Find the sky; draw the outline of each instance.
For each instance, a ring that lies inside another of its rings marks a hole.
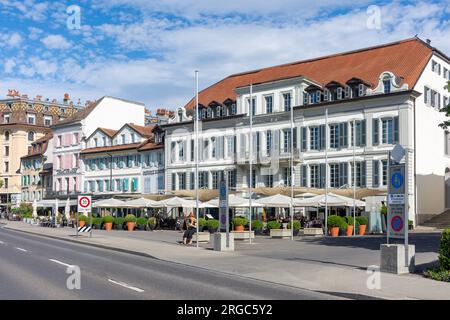
[[[62,100],[64,93],[69,93],[73,101],[95,100],[107,95],[143,102],[152,110],[162,107],[173,109],[186,104],[195,93],[194,70],[199,70],[201,90],[231,74],[396,41],[417,35],[423,39],[430,38],[433,46],[450,55],[450,0],[423,1],[311,0],[159,0],[74,0],[70,1],[0,0],[0,97],[4,98],[8,89],[15,89],[32,97],[40,95],[46,98]]]

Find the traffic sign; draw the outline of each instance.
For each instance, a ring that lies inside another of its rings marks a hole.
[[[392,216],[391,222],[391,226],[394,232],[402,232],[404,225],[404,221],[402,217],[397,215],[393,217]]]
[[[91,212],[92,200],[91,196],[78,196],[78,212],[87,213],[87,212]]]
[[[388,237],[393,238],[405,238],[405,222],[407,218],[405,184],[406,186],[405,171],[405,164],[398,164],[396,165],[390,165],[389,169],[388,204]]]
[[[220,230],[222,231],[226,231],[227,227],[228,207],[228,187],[225,179],[224,179],[220,181],[219,190],[219,202]]]

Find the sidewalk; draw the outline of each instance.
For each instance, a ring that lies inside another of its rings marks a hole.
[[[33,226],[20,222],[7,222],[5,228],[32,233],[74,242],[119,250],[142,255],[146,255],[159,259],[182,264],[193,267],[281,284],[348,297],[369,297],[391,299],[450,299],[450,283],[439,282],[427,279],[419,275],[403,275],[381,274],[381,289],[368,290],[367,283],[369,276],[363,267],[343,264],[339,264],[327,262],[325,256],[323,261],[311,261],[295,258],[289,259],[286,254],[270,256],[251,253],[264,251],[266,244],[264,239],[257,239],[255,244],[239,244],[236,252],[217,252],[208,249],[211,245],[202,245],[200,249],[194,247],[187,247],[177,244],[174,239],[181,239],[181,234],[176,232],[109,232],[95,230],[93,239],[87,235],[83,235],[78,238],[74,238],[74,229],[70,228],[55,229]],[[288,243],[280,239],[278,247],[282,248]],[[290,242],[289,249],[294,248],[295,243]],[[272,241],[272,246],[278,245]]]

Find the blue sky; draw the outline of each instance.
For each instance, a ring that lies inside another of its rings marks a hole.
[[[450,55],[450,0],[430,1],[279,0],[275,1],[245,0],[167,0],[163,1],[141,0],[76,0],[72,1],[0,0],[0,75],[0,96],[3,97],[8,89],[15,89],[32,97],[38,94],[48,98],[61,100],[65,92],[70,93],[73,100],[95,100],[106,94],[143,102],[152,110],[161,107],[175,108],[186,103],[194,94],[194,70],[199,69],[201,89],[233,73],[394,41],[418,35],[432,40],[433,45]],[[80,7],[81,28],[69,29],[67,8],[72,5]]]

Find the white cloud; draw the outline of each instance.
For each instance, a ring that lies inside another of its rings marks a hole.
[[[6,33],[4,34],[0,34],[0,47],[13,48],[17,48],[21,45],[23,40],[22,36],[18,33],[16,32],[14,32],[10,34]]]
[[[71,45],[69,41],[64,37],[60,35],[49,35],[40,40],[48,49],[52,49],[65,50],[71,47]]]
[[[4,72],[7,74],[12,73],[12,72],[16,65],[15,61],[12,59],[7,59],[4,63]]]

